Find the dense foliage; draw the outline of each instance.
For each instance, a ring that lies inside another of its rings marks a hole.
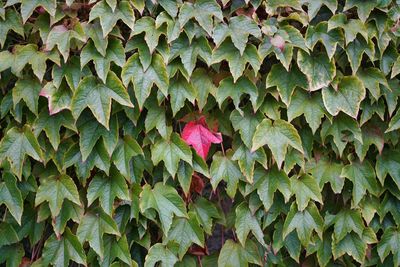
[[[103,266],[293,266],[370,266],[375,265],[396,266],[400,265],[400,93],[399,74],[400,0],[140,0],[2,0],[0,6],[0,263],[9,266],[66,266],[70,265]]]

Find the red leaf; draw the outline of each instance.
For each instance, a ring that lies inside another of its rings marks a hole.
[[[201,195],[203,189],[205,185],[204,186],[204,181],[202,179],[198,174],[194,173],[192,177],[192,179],[190,188],[190,192],[195,192]]]
[[[205,117],[201,116],[198,120],[187,123],[184,128],[182,133],[182,137],[185,142],[189,145],[193,146],[197,153],[205,160],[212,142],[216,144],[222,142],[222,137],[221,133],[215,133],[210,130],[207,125],[205,121]]]

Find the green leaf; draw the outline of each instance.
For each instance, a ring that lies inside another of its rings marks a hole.
[[[37,117],[38,113],[38,107],[39,93],[41,90],[41,84],[35,79],[30,79],[26,78],[24,79],[20,79],[16,82],[15,86],[12,90],[12,92],[14,107],[15,108],[18,103],[23,99],[30,111],[32,111]]]
[[[237,160],[241,171],[246,178],[246,179],[249,183],[253,183],[254,169],[256,161],[258,162],[266,168],[267,168],[267,157],[265,152],[264,149],[257,149],[259,150],[253,152],[248,148],[244,145],[241,145],[239,148],[238,147],[232,157],[232,160]]]
[[[229,41],[225,41],[217,48],[213,51],[212,60],[212,64],[218,63],[224,60],[227,60],[231,73],[233,77],[233,81],[236,82],[241,75],[242,75],[247,63],[251,65],[256,75],[261,66],[261,59],[256,48],[253,44],[248,44],[245,49],[242,56],[238,53],[238,49]]]
[[[245,77],[241,77],[236,81],[230,77],[229,77],[222,80],[216,92],[216,96],[215,97],[221,108],[223,102],[228,98],[232,99],[236,109],[239,111],[242,111],[239,107],[241,101],[241,97],[243,94],[247,94],[250,96],[250,100],[253,106],[253,109],[256,110],[258,94],[258,90],[256,86],[249,79]]]
[[[43,262],[45,265],[52,264],[55,266],[68,266],[70,261],[71,260],[79,264],[86,265],[86,258],[85,253],[77,237],[71,233],[68,227],[65,232],[61,238],[57,238],[53,234],[46,242],[43,249]]]
[[[6,246],[2,246],[0,249],[0,254],[4,256],[1,260],[0,258],[0,263],[6,263],[6,267],[16,267],[20,266],[21,261],[23,257],[25,254],[24,248],[23,248],[22,244],[13,244],[15,245]]]
[[[196,97],[196,92],[193,86],[187,80],[182,77],[184,76],[179,76],[179,77],[172,80],[169,85],[169,89],[168,89],[171,99],[170,97],[171,106],[173,113],[174,117],[178,111],[185,105],[185,100],[189,100],[193,105]]]
[[[221,217],[217,209],[213,203],[202,197],[198,197],[200,198],[197,198],[195,203],[191,203],[190,206],[190,210],[194,210],[201,225],[204,229],[205,232],[210,235],[212,234],[213,219],[220,219]]]
[[[161,262],[161,266],[174,266],[177,261],[179,260],[175,255],[169,248],[164,245],[160,243],[157,243],[150,248],[147,255],[146,256],[145,260],[144,267],[152,267],[156,266],[157,262]]]
[[[145,101],[149,96],[151,91],[152,86],[155,84],[166,97],[168,94],[168,87],[169,81],[167,72],[166,67],[161,56],[157,54],[153,55],[151,64],[147,69],[143,69],[139,59],[138,54],[133,54],[127,61],[122,70],[121,76],[124,84],[126,87],[131,81],[134,86],[134,90],[136,98],[138,101],[139,108],[142,109]]]
[[[11,173],[7,172],[3,172],[2,179],[3,177],[3,182],[0,183],[0,205],[4,203],[11,214],[19,224],[21,224],[21,220],[24,207],[23,204],[23,200],[21,192],[17,186],[17,183],[15,178]]]
[[[318,160],[314,159],[311,161],[307,162],[306,168],[309,173],[314,177],[315,177],[318,182],[321,189],[323,188],[324,184],[329,182],[332,189],[337,195],[342,191],[344,184],[344,179],[340,176],[342,171],[343,165],[340,163],[329,159],[329,158],[324,157]]]
[[[362,69],[358,70],[357,75],[357,77],[361,80],[364,85],[364,87],[368,89],[371,94],[374,98],[374,99],[378,100],[381,95],[380,85],[384,86],[389,87],[385,75],[377,68],[365,68],[367,69]]]
[[[91,181],[87,190],[87,194],[88,206],[92,205],[93,202],[97,199],[99,199],[100,204],[103,209],[107,214],[111,216],[113,212],[114,208],[114,201],[117,197],[122,200],[130,200],[128,189],[128,187],[124,178],[124,177],[114,170],[113,172],[111,172],[109,178],[101,175],[96,175]]]
[[[209,72],[204,69],[200,68],[197,68],[193,73],[191,77],[191,83],[197,94],[196,100],[197,102],[198,107],[200,111],[206,106],[209,94],[214,95],[217,89],[212,80],[212,78]]]
[[[357,139],[361,144],[363,141],[361,129],[358,124],[355,120],[348,116],[343,114],[339,114],[331,123],[327,120],[323,123],[321,131],[321,136],[323,144],[327,136],[329,135],[333,136],[333,140],[339,151],[339,154],[341,157],[346,146],[349,141],[349,136],[347,132],[351,132],[353,138]]]
[[[58,25],[53,27],[49,33],[47,37],[46,44],[46,50],[50,51],[56,46],[66,62],[69,57],[71,45],[71,41],[75,40],[83,42],[86,42],[86,37],[83,29],[79,22],[76,22],[74,26],[70,29],[62,25]]]
[[[118,77],[113,72],[109,72],[107,78],[106,83],[99,82],[94,76],[84,78],[80,83],[72,98],[71,108],[73,116],[77,119],[84,109],[88,107],[99,122],[106,127],[107,131],[109,128],[109,121],[111,109],[111,103],[113,99],[122,105],[129,107],[133,107],[126,89],[124,87]]]
[[[101,124],[99,124],[95,118],[90,114],[85,113],[81,117],[79,121],[78,119],[77,125],[80,135],[79,143],[80,149],[82,156],[82,160],[86,161],[99,139],[102,138],[103,143],[107,151],[108,156],[111,156],[118,142],[118,121],[116,117],[111,120],[111,124],[108,130]]]
[[[11,244],[16,243],[20,240],[14,228],[11,224],[4,222],[0,222],[0,247],[2,247],[6,245],[10,245]]]
[[[103,260],[100,259],[101,265],[102,266],[111,266],[113,261],[117,258],[119,259],[130,266],[132,266],[132,262],[131,257],[129,245],[125,235],[123,236],[117,240],[112,236],[109,235],[105,236],[105,252]]]
[[[279,169],[281,168],[287,151],[288,145],[303,153],[302,143],[300,137],[297,132],[293,125],[283,120],[275,120],[274,122],[266,118],[258,125],[255,133],[253,138],[253,142],[252,151],[255,151],[259,148],[265,145],[268,145],[277,163]]]
[[[133,30],[135,22],[135,17],[133,9],[128,1],[120,1],[114,11],[104,0],[99,2],[91,8],[89,18],[89,22],[90,22],[97,18],[100,20],[100,24],[103,30],[103,36],[104,38],[111,32],[113,28],[119,20],[123,21],[129,28]]]
[[[296,87],[300,87],[306,89],[308,88],[307,77],[302,73],[299,70],[295,65],[288,71],[280,64],[274,64],[271,69],[267,76],[266,81],[266,89],[271,87],[276,86],[280,96],[283,102],[288,106],[290,105],[291,99]]]
[[[22,0],[21,9],[21,13],[23,20],[24,24],[33,13],[36,8],[40,6],[44,8],[52,17],[56,14],[56,7],[57,5],[56,0]]]
[[[367,246],[367,244],[358,235],[354,233],[349,233],[345,238],[338,242],[337,243],[334,239],[333,241],[332,248],[332,252],[335,260],[336,259],[346,254],[347,254],[351,256],[358,262],[362,264],[364,262],[366,254]]]
[[[334,237],[337,242],[342,240],[342,239],[346,237],[346,235],[352,232],[356,233],[362,238],[364,227],[365,229],[364,223],[362,219],[361,214],[359,210],[355,210],[346,209],[342,210],[338,213],[339,214],[334,215],[333,224],[334,222]]]
[[[213,27],[213,17],[215,17],[221,21],[223,20],[222,12],[220,7],[215,0],[201,0],[194,3],[186,2],[180,7],[179,16],[179,22],[182,29],[188,21],[193,18],[197,21],[202,28],[211,36]]]
[[[228,150],[224,156],[220,151],[214,154],[210,169],[211,179],[211,183],[213,190],[217,190],[216,189],[219,183],[223,180],[227,183],[227,194],[233,199],[236,193],[239,180],[244,178],[237,164],[232,159],[232,151]]]
[[[306,174],[304,174],[299,177],[291,179],[291,186],[292,192],[296,197],[296,202],[298,206],[299,211],[303,211],[307,207],[310,200],[316,201],[322,204],[323,202],[320,188],[317,180],[313,176]]]
[[[357,118],[360,105],[361,101],[365,98],[365,88],[363,84],[360,79],[355,76],[344,76],[338,83],[337,89],[330,87],[324,88],[322,91],[322,97],[326,108],[331,115],[335,116],[341,111],[345,113],[354,118]]]
[[[357,206],[368,190],[372,195],[378,196],[381,190],[379,185],[377,182],[374,169],[368,161],[361,162],[363,163],[357,162],[352,162],[351,164],[347,165],[343,168],[341,176],[346,178],[353,182],[353,192],[352,194],[353,198],[353,205]]]
[[[330,9],[333,14],[335,14],[338,5],[337,0],[309,0],[305,1],[308,3],[308,15],[310,22],[317,15],[323,5],[324,5]]]
[[[142,213],[149,209],[155,209],[159,215],[159,217],[164,234],[167,235],[171,227],[172,222],[174,215],[180,217],[187,218],[187,215],[185,205],[182,199],[173,187],[159,183],[157,183],[152,190],[150,185],[145,185],[140,195],[140,209]]]
[[[385,132],[390,132],[396,130],[400,128],[400,113],[399,109],[396,113],[391,119],[389,123],[388,128]]]
[[[26,155],[28,155],[37,161],[41,161],[43,157],[41,149],[38,142],[32,132],[29,126],[25,126],[21,129],[14,127],[7,131],[6,135],[3,138],[0,143],[0,162],[7,158],[11,165],[11,169],[14,174],[21,180],[22,176],[22,171],[24,163],[25,163]]]
[[[75,125],[75,121],[72,116],[70,112],[65,111],[52,115],[48,113],[47,109],[43,109],[40,113],[38,117],[35,121],[32,127],[34,132],[35,136],[37,136],[43,131],[44,131],[53,148],[57,150],[60,143],[60,130],[62,126],[75,132],[78,132]]]
[[[347,45],[356,39],[357,35],[361,34],[365,40],[368,40],[368,31],[365,24],[361,21],[357,19],[352,19],[348,20],[346,15],[344,13],[340,13],[333,16],[329,19],[328,24],[328,30],[331,30],[337,28],[342,28],[344,31],[345,35],[346,45]]]
[[[385,184],[385,179],[389,173],[390,176],[400,189],[400,152],[396,150],[390,149],[385,149],[382,154],[377,156],[376,165],[375,167],[377,176],[381,184]]]
[[[62,82],[64,78],[70,88],[64,86],[68,92],[75,91],[79,84],[81,78],[91,74],[90,70],[87,68],[80,69],[80,58],[74,56],[69,59],[67,63],[63,63],[60,65],[54,65],[52,71],[53,81],[46,84],[45,89],[49,85],[56,87],[49,90],[51,96],[55,96],[62,99],[60,91],[61,91],[60,87],[64,87],[63,86]],[[46,93],[43,96],[49,97]],[[59,102],[65,102],[63,101],[56,101]],[[55,90],[59,88],[60,90]],[[69,104],[66,106],[69,107]]]
[[[7,36],[8,32],[11,30],[17,33],[21,36],[24,36],[24,30],[22,20],[20,15],[16,10],[12,9],[7,9],[5,13],[4,18],[3,20],[0,20],[0,47],[3,47],[5,43]]]
[[[261,38],[261,32],[256,22],[252,19],[248,17],[243,15],[233,17],[229,19],[229,25],[224,24],[220,23],[214,28],[212,37],[217,47],[228,37],[230,37],[233,43],[237,49],[239,49],[241,55],[243,55],[249,35],[251,35],[257,38]]]
[[[292,204],[289,212],[285,220],[283,227],[283,238],[286,238],[292,231],[296,230],[297,234],[302,245],[306,246],[310,244],[313,232],[314,230],[322,240],[323,229],[324,227],[324,221],[319,212],[315,204],[311,202],[304,210],[298,211],[295,203]]]
[[[308,90],[313,91],[326,87],[331,83],[336,74],[336,70],[335,65],[333,59],[331,61],[325,53],[314,53],[310,55],[303,51],[299,49],[297,57],[297,63],[301,71],[306,75],[308,82]]]
[[[81,205],[77,188],[72,178],[65,174],[57,175],[47,177],[40,180],[40,185],[37,191],[35,201],[35,207],[42,203],[46,201],[49,203],[50,210],[53,217],[57,216],[60,212],[64,199],[68,199],[77,205]]]
[[[183,218],[175,218],[168,235],[167,241],[174,241],[179,244],[178,255],[181,260],[185,254],[190,246],[194,243],[202,247],[204,246],[204,236],[202,228],[200,226],[196,216],[194,212],[188,212],[189,219]]]
[[[246,241],[248,236],[251,231],[261,245],[266,246],[264,239],[264,235],[259,223],[257,219],[251,212],[246,203],[244,202],[239,205],[235,210],[235,231],[239,240],[243,247],[245,247]]]
[[[344,8],[343,11],[346,11],[354,7],[357,7],[357,10],[358,16],[361,20],[364,24],[365,23],[369,16],[369,15],[374,8],[378,5],[380,4],[378,3],[383,1],[373,2],[367,2],[359,0],[347,0]]]
[[[118,67],[123,67],[125,63],[125,53],[124,48],[121,41],[114,39],[110,39],[107,48],[106,52],[104,56],[99,53],[95,47],[94,43],[90,42],[82,49],[80,57],[81,61],[81,69],[91,61],[93,61],[97,74],[102,81],[106,83],[107,76],[110,71],[111,62],[114,62]]]
[[[378,242],[377,251],[379,256],[382,262],[386,259],[390,252],[392,252],[394,265],[399,265],[400,261],[400,252],[399,248],[400,242],[400,234],[397,228],[392,227],[388,227],[384,232],[379,243]]]
[[[288,121],[290,122],[294,119],[304,114],[304,116],[313,133],[315,133],[320,126],[322,119],[326,113],[321,95],[319,92],[313,93],[307,93],[302,90],[296,90],[292,97],[292,99],[288,107],[287,111]]]
[[[162,34],[162,31],[156,28],[156,23],[154,19],[150,17],[146,16],[145,16],[136,21],[132,35],[136,35],[140,34],[144,32],[146,34],[145,35],[144,39],[149,49],[150,53],[153,53],[158,44],[160,35]]]
[[[174,177],[178,169],[178,164],[181,159],[186,162],[192,165],[192,153],[188,145],[175,133],[173,133],[169,140],[162,139],[155,143],[151,150],[152,154],[151,153],[151,158],[154,165],[160,164],[159,162],[163,161],[166,168],[170,175]]]
[[[120,236],[117,225],[114,220],[100,209],[98,209],[93,212],[87,212],[82,219],[77,229],[77,233],[76,233],[80,243],[88,241],[91,248],[103,259],[104,251],[103,234],[110,234]]]
[[[320,41],[324,46],[328,55],[329,59],[332,59],[335,53],[338,44],[342,47],[344,42],[344,37],[341,31],[337,29],[328,30],[328,22],[319,22],[315,27],[311,26],[307,27],[306,38],[306,43],[310,50],[313,50],[315,46]]]
[[[253,114],[249,108],[245,108],[245,109],[242,115],[237,109],[231,112],[230,119],[232,123],[232,125],[235,130],[235,131],[239,131],[239,133],[243,142],[247,147],[247,148],[251,148],[252,144],[252,139],[256,130],[257,127],[264,117],[258,112],[254,114]]]
[[[248,267],[250,262],[261,266],[261,260],[258,254],[258,250],[255,244],[250,241],[248,241],[244,247],[241,244],[237,243],[230,239],[225,241],[225,242],[220,252],[218,259],[218,267],[229,267],[233,266],[238,267]]]
[[[355,74],[360,66],[364,54],[368,55],[368,57],[372,60],[370,61],[374,60],[375,48],[374,43],[370,40],[366,41],[362,39],[357,38],[347,46],[346,52],[353,74]]]
[[[118,144],[112,155],[112,160],[119,171],[126,179],[130,179],[131,175],[131,164],[130,164],[132,157],[143,153],[142,149],[135,139],[130,136],[125,136],[119,140]]]
[[[254,183],[254,188],[257,188],[257,193],[261,200],[264,207],[265,211],[269,211],[271,209],[274,202],[275,195],[278,190],[281,192],[285,199],[285,202],[288,202],[292,194],[290,180],[285,172],[274,167],[269,170],[266,170],[262,168],[257,168],[254,175],[255,182]]]

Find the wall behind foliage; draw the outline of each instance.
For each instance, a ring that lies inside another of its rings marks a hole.
[[[327,266],[398,266],[400,262],[400,146],[399,73],[400,0],[394,0],[128,0],[2,0],[0,5],[0,263],[9,266],[66,266],[70,265],[103,266]]]

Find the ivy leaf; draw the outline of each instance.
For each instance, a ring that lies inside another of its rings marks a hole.
[[[357,71],[357,77],[361,80],[364,85],[364,87],[368,89],[371,94],[374,98],[374,99],[378,100],[381,95],[380,85],[384,86],[389,87],[385,75],[377,68],[368,68],[364,69],[361,69]]]
[[[266,5],[266,12],[271,15],[276,14],[278,8],[284,8],[289,7],[294,9],[301,10],[301,4],[299,0],[270,0]]]
[[[185,100],[189,100],[193,105],[196,97],[196,92],[192,85],[185,79],[181,76],[178,78],[173,79],[171,83],[169,85],[169,89],[168,89],[171,99],[170,97],[171,106],[173,113],[174,117],[178,111],[185,105]]]
[[[16,10],[12,9],[7,9],[6,11],[3,19],[0,19],[0,47],[3,47],[7,37],[8,32],[11,30],[20,35],[20,36],[24,36],[24,30],[22,20],[20,15]]]
[[[23,78],[25,79],[20,79],[19,78],[15,85],[16,86],[12,89],[12,93],[14,106],[14,109],[18,103],[23,99],[30,111],[32,111],[37,117],[38,113],[38,106],[39,94],[41,90],[41,86],[39,82],[35,79]]]
[[[124,177],[115,171],[111,171],[109,178],[101,175],[96,175],[91,181],[87,190],[87,194],[88,206],[89,206],[97,199],[99,199],[100,204],[103,209],[107,214],[111,216],[113,212],[114,206],[113,208],[115,198],[119,197],[118,198],[122,200],[130,200],[128,189],[128,187],[124,178]]]
[[[34,123],[32,128],[33,128],[35,136],[37,136],[43,131],[45,132],[47,137],[51,144],[54,149],[57,150],[60,143],[60,130],[62,126],[75,132],[77,132],[76,125],[75,127],[75,122],[70,112],[61,112],[51,116],[45,108],[40,114]]]
[[[161,266],[174,266],[177,261],[179,260],[175,255],[169,248],[164,245],[160,243],[157,243],[150,248],[147,255],[146,256],[145,260],[144,267],[152,267],[156,266],[157,262],[161,261]]]
[[[272,207],[274,200],[275,193],[279,190],[284,196],[285,202],[289,201],[292,194],[291,189],[290,180],[285,172],[274,167],[269,170],[266,170],[262,168],[256,168],[254,176],[255,181],[254,184],[254,188],[257,188],[257,192],[264,207],[265,211],[269,211]]]
[[[346,46],[350,43],[355,40],[358,34],[361,34],[365,40],[368,40],[368,31],[364,23],[360,20],[356,19],[352,19],[348,20],[346,15],[343,13],[339,14],[337,14],[331,17],[328,22],[328,30],[331,30],[337,28],[341,28],[344,30],[345,34]]]
[[[79,264],[86,265],[86,258],[85,253],[77,237],[71,233],[68,227],[62,237],[57,239],[55,235],[53,235],[48,239],[47,239],[43,249],[43,264],[47,265],[51,263],[55,266],[69,266],[70,259]]]
[[[312,174],[313,178],[314,176],[318,182],[321,189],[322,189],[325,183],[329,182],[332,189],[334,193],[338,194],[342,191],[344,184],[344,179],[340,176],[342,171],[343,166],[341,163],[330,160],[325,157],[318,160],[314,159],[311,161],[307,162],[306,168],[308,172]]]
[[[257,38],[261,38],[261,32],[254,20],[248,17],[243,15],[238,15],[240,16],[231,17],[229,21],[229,25],[224,24],[220,22],[214,29],[212,37],[217,47],[228,37],[230,37],[233,43],[237,49],[239,49],[241,55],[243,55],[249,35],[251,35]]]
[[[332,135],[334,143],[337,147],[339,151],[339,155],[342,156],[344,150],[350,138],[348,134],[345,134],[347,131],[352,133],[352,138],[357,139],[361,144],[363,141],[361,129],[358,124],[355,120],[348,116],[343,114],[339,114],[332,122],[332,123],[327,120],[323,123],[321,131],[321,136],[323,143],[328,135]]]
[[[23,23],[25,24],[28,19],[33,13],[36,8],[40,6],[44,8],[51,16],[55,16],[56,12],[56,9],[57,5],[56,0],[22,0],[21,9],[21,15],[23,19]]]
[[[193,17],[205,31],[211,36],[213,27],[213,17],[215,17],[221,21],[223,20],[223,15],[220,7],[215,0],[201,0],[194,3],[185,2],[180,8],[179,15],[179,22],[182,29],[188,21]]]
[[[254,83],[246,77],[241,77],[237,80],[232,79],[232,77],[229,77],[222,80],[216,92],[216,99],[221,108],[223,102],[228,98],[232,99],[236,109],[242,113],[241,109],[239,107],[241,101],[241,97],[243,94],[247,94],[250,96],[250,100],[253,106],[253,109],[256,110],[258,95],[258,90]]]
[[[231,113],[230,118],[232,125],[235,130],[235,131],[239,131],[240,136],[244,144],[250,149],[251,149],[252,143],[252,139],[256,130],[257,127],[264,117],[258,112],[254,114],[253,115],[251,111],[249,108],[245,108],[243,114],[239,114],[241,113],[236,109]]]
[[[29,126],[25,126],[21,129],[14,127],[7,131],[6,135],[3,138],[0,143],[0,163],[6,158],[8,159],[11,165],[12,172],[21,180],[22,176],[22,171],[24,163],[25,163],[26,155],[28,155],[37,161],[42,161],[43,156],[42,151],[40,147],[38,142],[32,132]]]
[[[69,59],[67,63],[63,63],[60,65],[54,65],[52,71],[53,81],[46,84],[46,86],[51,84],[58,89],[63,85],[62,82],[64,78],[70,88],[66,86],[67,91],[75,91],[79,84],[81,78],[87,76],[91,74],[90,69],[86,68],[81,69],[80,64],[80,58],[74,56]],[[52,94],[60,95],[57,90]],[[48,95],[42,95],[47,96]]]
[[[131,169],[130,162],[133,156],[136,156],[143,153],[142,149],[135,139],[130,136],[124,136],[123,140],[122,137],[112,155],[112,160],[119,171],[126,179],[130,179],[131,175]]]
[[[145,101],[149,96],[151,91],[152,86],[155,84],[166,97],[168,94],[168,89],[169,81],[167,72],[166,67],[161,56],[155,53],[152,57],[152,61],[149,67],[145,71],[140,62],[138,54],[135,54],[129,58],[123,68],[121,74],[122,80],[125,86],[132,82],[134,86],[134,90],[136,98],[138,101],[139,108],[142,109]]]
[[[361,214],[359,210],[354,210],[344,209],[346,210],[341,210],[338,214],[334,215],[334,218],[332,222],[334,223],[334,234],[335,240],[336,242],[340,241],[344,238],[345,238],[347,234],[351,233],[352,231],[356,233],[362,238],[364,227],[365,229],[364,223],[362,219]]]
[[[377,246],[377,251],[380,258],[382,262],[386,259],[390,252],[392,252],[394,265],[399,265],[400,261],[400,252],[398,248],[398,247],[400,243],[400,235],[399,230],[393,227],[388,227],[384,232],[382,236],[380,241]]]
[[[96,119],[109,130],[109,122],[111,107],[111,100],[113,99],[123,106],[133,107],[126,89],[124,87],[116,74],[110,71],[107,77],[106,83],[99,82],[94,76],[84,78],[80,83],[72,98],[71,108],[73,116],[77,119],[84,109],[87,107],[91,110]]]
[[[198,107],[200,111],[204,108],[207,103],[207,101],[209,94],[214,95],[217,89],[213,82],[211,78],[212,78],[210,74],[204,69],[200,68],[197,68],[193,73],[191,77],[191,82],[194,88],[197,93],[197,97],[196,99]]]
[[[23,204],[23,200],[21,192],[17,186],[16,179],[11,173],[7,172],[3,172],[2,179],[4,180],[0,184],[0,205],[4,203],[11,214],[19,224],[21,224],[21,220],[24,207]]]
[[[144,212],[149,209],[155,209],[159,215],[159,217],[164,234],[167,235],[169,233],[174,215],[178,217],[187,218],[188,216],[186,212],[185,204],[174,188],[170,186],[161,183],[157,183],[152,190],[150,185],[143,186],[142,191],[140,195],[140,203],[139,203],[141,212]]]
[[[82,219],[77,229],[77,236],[80,243],[88,241],[91,248],[103,259],[104,254],[104,250],[103,235],[108,234],[120,236],[117,225],[114,220],[100,209],[98,209],[93,212],[87,212]]]
[[[281,120],[275,120],[274,122],[271,120],[266,118],[258,125],[255,133],[253,138],[253,142],[252,151],[255,151],[259,148],[267,144],[277,162],[278,168],[280,169],[285,158],[288,146],[290,146],[303,153],[302,143],[299,135],[293,125],[285,121]]]
[[[123,67],[125,63],[125,52],[123,47],[121,41],[114,39],[110,39],[107,47],[106,54],[103,56],[99,53],[95,47],[93,42],[89,42],[82,50],[80,55],[81,63],[81,69],[91,61],[93,61],[97,74],[104,83],[106,83],[107,76],[110,71],[111,62],[114,62],[118,67]]]
[[[96,119],[90,114],[84,114],[81,118],[77,123],[77,127],[81,136],[80,135],[79,143],[80,149],[82,156],[83,161],[86,161],[99,139],[101,138],[109,156],[112,154],[118,142],[118,122],[117,118],[112,118],[110,128],[107,130],[103,125],[98,123]]]
[[[246,179],[249,183],[253,183],[254,169],[256,161],[263,165],[266,169],[267,165],[267,155],[266,155],[264,150],[262,149],[257,149],[259,150],[253,152],[248,148],[244,145],[242,144],[236,150],[232,157],[232,160],[234,160],[238,161],[239,167],[241,171],[246,178]]]
[[[201,225],[204,229],[205,232],[210,235],[212,234],[213,219],[219,219],[222,217],[221,216],[214,204],[206,199],[202,197],[200,197],[196,199],[195,203],[191,203],[190,206],[190,210],[194,210]]]
[[[47,98],[48,100],[48,109],[49,115],[53,115],[58,113],[61,111],[66,109],[70,109],[71,102],[73,93],[72,92],[68,87],[63,85],[58,88],[55,86],[53,82],[48,82],[41,90],[39,94],[39,95]]]
[[[99,2],[91,8],[89,16],[89,22],[90,22],[97,18],[100,20],[100,24],[103,30],[103,36],[104,38],[111,32],[113,28],[119,20],[123,21],[129,28],[133,30],[135,22],[135,17],[133,9],[128,1],[120,1],[114,11],[104,0]]]
[[[192,146],[199,155],[205,160],[207,159],[208,152],[212,143],[217,144],[222,142],[222,137],[221,133],[213,132],[209,129],[204,116],[201,116],[198,120],[192,121],[186,124],[182,132],[182,138],[187,144]]]
[[[324,46],[328,55],[329,59],[332,60],[338,44],[343,46],[344,41],[344,37],[341,31],[336,28],[328,31],[328,22],[321,22],[314,26],[308,26],[305,38],[306,40],[306,44],[310,50],[313,50],[315,46],[320,41]]]
[[[216,189],[219,183],[223,180],[227,183],[227,194],[233,199],[236,193],[239,180],[243,178],[242,174],[240,170],[235,161],[232,160],[232,151],[228,150],[224,156],[220,151],[214,154],[210,169],[211,179],[211,183],[213,190],[217,190]]]
[[[122,262],[117,262],[121,265],[123,265],[123,262],[129,265],[130,266],[138,266],[134,264],[132,265],[130,250],[126,236],[123,236],[117,240],[114,236],[106,235],[105,238],[105,254],[103,260],[100,259],[101,263],[101,266],[113,266],[112,263],[116,258],[120,259]]]
[[[236,82],[243,72],[248,62],[251,65],[255,74],[257,73],[261,66],[261,59],[255,46],[251,44],[247,45],[242,55],[238,54],[238,50],[230,41],[225,41],[217,48],[213,51],[212,60],[212,64],[218,63],[224,60],[227,60],[231,73],[233,77],[233,81]]]
[[[62,174],[57,176],[55,175],[48,177],[40,179],[40,185],[37,191],[35,201],[35,207],[42,203],[46,201],[49,203],[50,210],[53,217],[56,217],[60,212],[64,199],[67,199],[78,205],[81,205],[77,188],[72,178],[65,174]]]
[[[362,58],[365,53],[373,62],[374,58],[375,52],[375,47],[374,43],[370,40],[366,41],[362,39],[357,38],[347,46],[346,53],[352,70],[354,75],[356,73],[361,64]]]
[[[218,261],[218,267],[228,267],[233,266],[244,267],[248,267],[250,262],[257,265],[261,265],[261,261],[257,251],[257,247],[254,243],[249,240],[244,247],[241,244],[237,243],[230,239],[225,241],[225,242],[219,254]]]
[[[357,7],[357,12],[359,17],[363,23],[365,23],[369,16],[372,10],[378,5],[379,1],[377,2],[366,2],[358,0],[347,0],[343,10],[344,12],[354,7]]]
[[[280,64],[274,64],[271,69],[267,76],[266,81],[266,87],[267,89],[271,87],[276,86],[280,96],[283,102],[288,106],[289,106],[291,99],[296,87],[300,87],[306,89],[308,88],[307,77],[302,73],[299,70],[295,65],[288,71]]]
[[[302,90],[296,90],[292,97],[292,99],[288,107],[287,111],[288,121],[290,122],[294,119],[304,114],[304,116],[313,133],[315,133],[321,124],[322,119],[326,113],[323,103],[322,99],[321,94],[317,92],[315,93],[307,93]]]
[[[335,65],[333,60],[330,60],[328,56],[324,53],[315,53],[310,55],[303,51],[299,49],[297,57],[297,63],[301,71],[307,76],[308,82],[308,90],[313,91],[318,90],[329,85],[332,81],[336,74],[336,70]]]
[[[0,247],[2,247],[6,245],[11,245],[9,244],[17,243],[19,240],[19,238],[14,228],[11,224],[2,221],[0,224]]]
[[[183,218],[175,218],[168,235],[167,241],[174,241],[179,244],[178,255],[181,260],[185,254],[192,243],[194,243],[202,247],[204,246],[204,236],[202,228],[200,226],[195,213],[193,212],[188,213],[189,219]]]
[[[146,103],[146,105],[148,112],[145,121],[145,126],[146,132],[150,132],[152,129],[156,128],[162,137],[166,139],[168,138],[169,132],[167,128],[166,119],[165,108],[159,106],[157,100],[153,98],[154,99],[150,98]]]
[[[251,212],[246,203],[244,202],[239,205],[235,210],[235,230],[238,238],[243,247],[245,247],[246,241],[248,236],[251,231],[261,245],[266,246],[264,239],[264,235],[259,223],[257,219]]]
[[[311,202],[304,210],[297,211],[297,205],[294,203],[291,205],[290,210],[285,220],[283,227],[283,240],[295,229],[297,233],[302,245],[307,247],[310,243],[313,232],[314,230],[322,240],[323,229],[324,227],[324,221],[319,213],[318,209],[315,204]]]
[[[345,238],[338,242],[333,241],[332,246],[332,252],[334,256],[334,260],[344,255],[345,254],[347,254],[351,256],[358,262],[362,264],[364,261],[366,255],[367,245],[358,235],[354,233],[349,233]]]
[[[160,35],[163,33],[161,30],[156,27],[156,23],[154,19],[150,17],[145,16],[136,21],[132,35],[132,36],[140,34],[144,32],[145,34],[144,39],[148,47],[151,54],[153,53],[158,44]]]
[[[360,79],[355,76],[344,76],[339,82],[338,86],[336,90],[332,87],[324,88],[322,91],[322,96],[324,104],[328,111],[331,115],[335,116],[341,111],[345,113],[354,118],[357,118],[358,113],[360,106],[361,101],[365,98],[365,88],[363,84]]]
[[[316,179],[310,175],[306,174],[302,174],[301,176],[296,179],[295,178],[291,179],[291,188],[292,192],[296,197],[296,201],[299,211],[303,211],[307,207],[310,200],[316,201],[322,204],[323,202],[320,188],[318,183]]]
[[[323,5],[327,6],[331,11],[334,15],[337,9],[337,4],[338,6],[337,0],[308,0],[306,1],[308,4],[308,16],[310,21],[317,15]]]
[[[5,256],[0,260],[0,263],[5,263],[6,265],[4,266],[9,267],[15,267],[19,266],[25,253],[24,249],[22,245],[23,244],[15,244],[7,246],[2,246],[0,249],[0,254]]]
[[[353,192],[352,194],[353,198],[353,205],[357,206],[363,197],[366,193],[368,191],[374,195],[378,196],[381,190],[379,185],[377,182],[374,169],[368,161],[361,162],[363,163],[357,162],[352,162],[351,164],[347,165],[343,168],[341,176],[346,178],[353,182]]]
[[[376,166],[375,167],[377,176],[382,185],[383,183],[384,185],[386,176],[389,174],[390,176],[399,188],[400,188],[400,155],[399,151],[391,149],[385,149],[382,154],[377,156]]]
[[[210,46],[206,38],[202,37],[203,38],[197,38],[191,41],[186,37],[180,37],[172,43],[168,60],[170,62],[179,55],[181,59],[183,66],[190,76],[193,72],[196,66],[197,59],[200,55],[200,57],[208,66],[211,65],[212,55],[212,51]]]
[[[175,133],[170,136],[170,140],[166,140],[162,139],[155,143],[151,150],[152,153],[151,158],[154,165],[158,165],[160,161],[163,161],[166,168],[172,177],[175,177],[178,168],[178,164],[181,159],[186,162],[192,165],[192,153],[188,145]]]
[[[70,53],[71,41],[74,40],[78,40],[82,42],[86,42],[86,38],[84,30],[79,22],[76,22],[74,26],[70,29],[63,25],[58,25],[53,27],[47,37],[45,50],[50,51],[56,46],[60,52],[63,57],[65,62],[66,62],[68,58]]]

